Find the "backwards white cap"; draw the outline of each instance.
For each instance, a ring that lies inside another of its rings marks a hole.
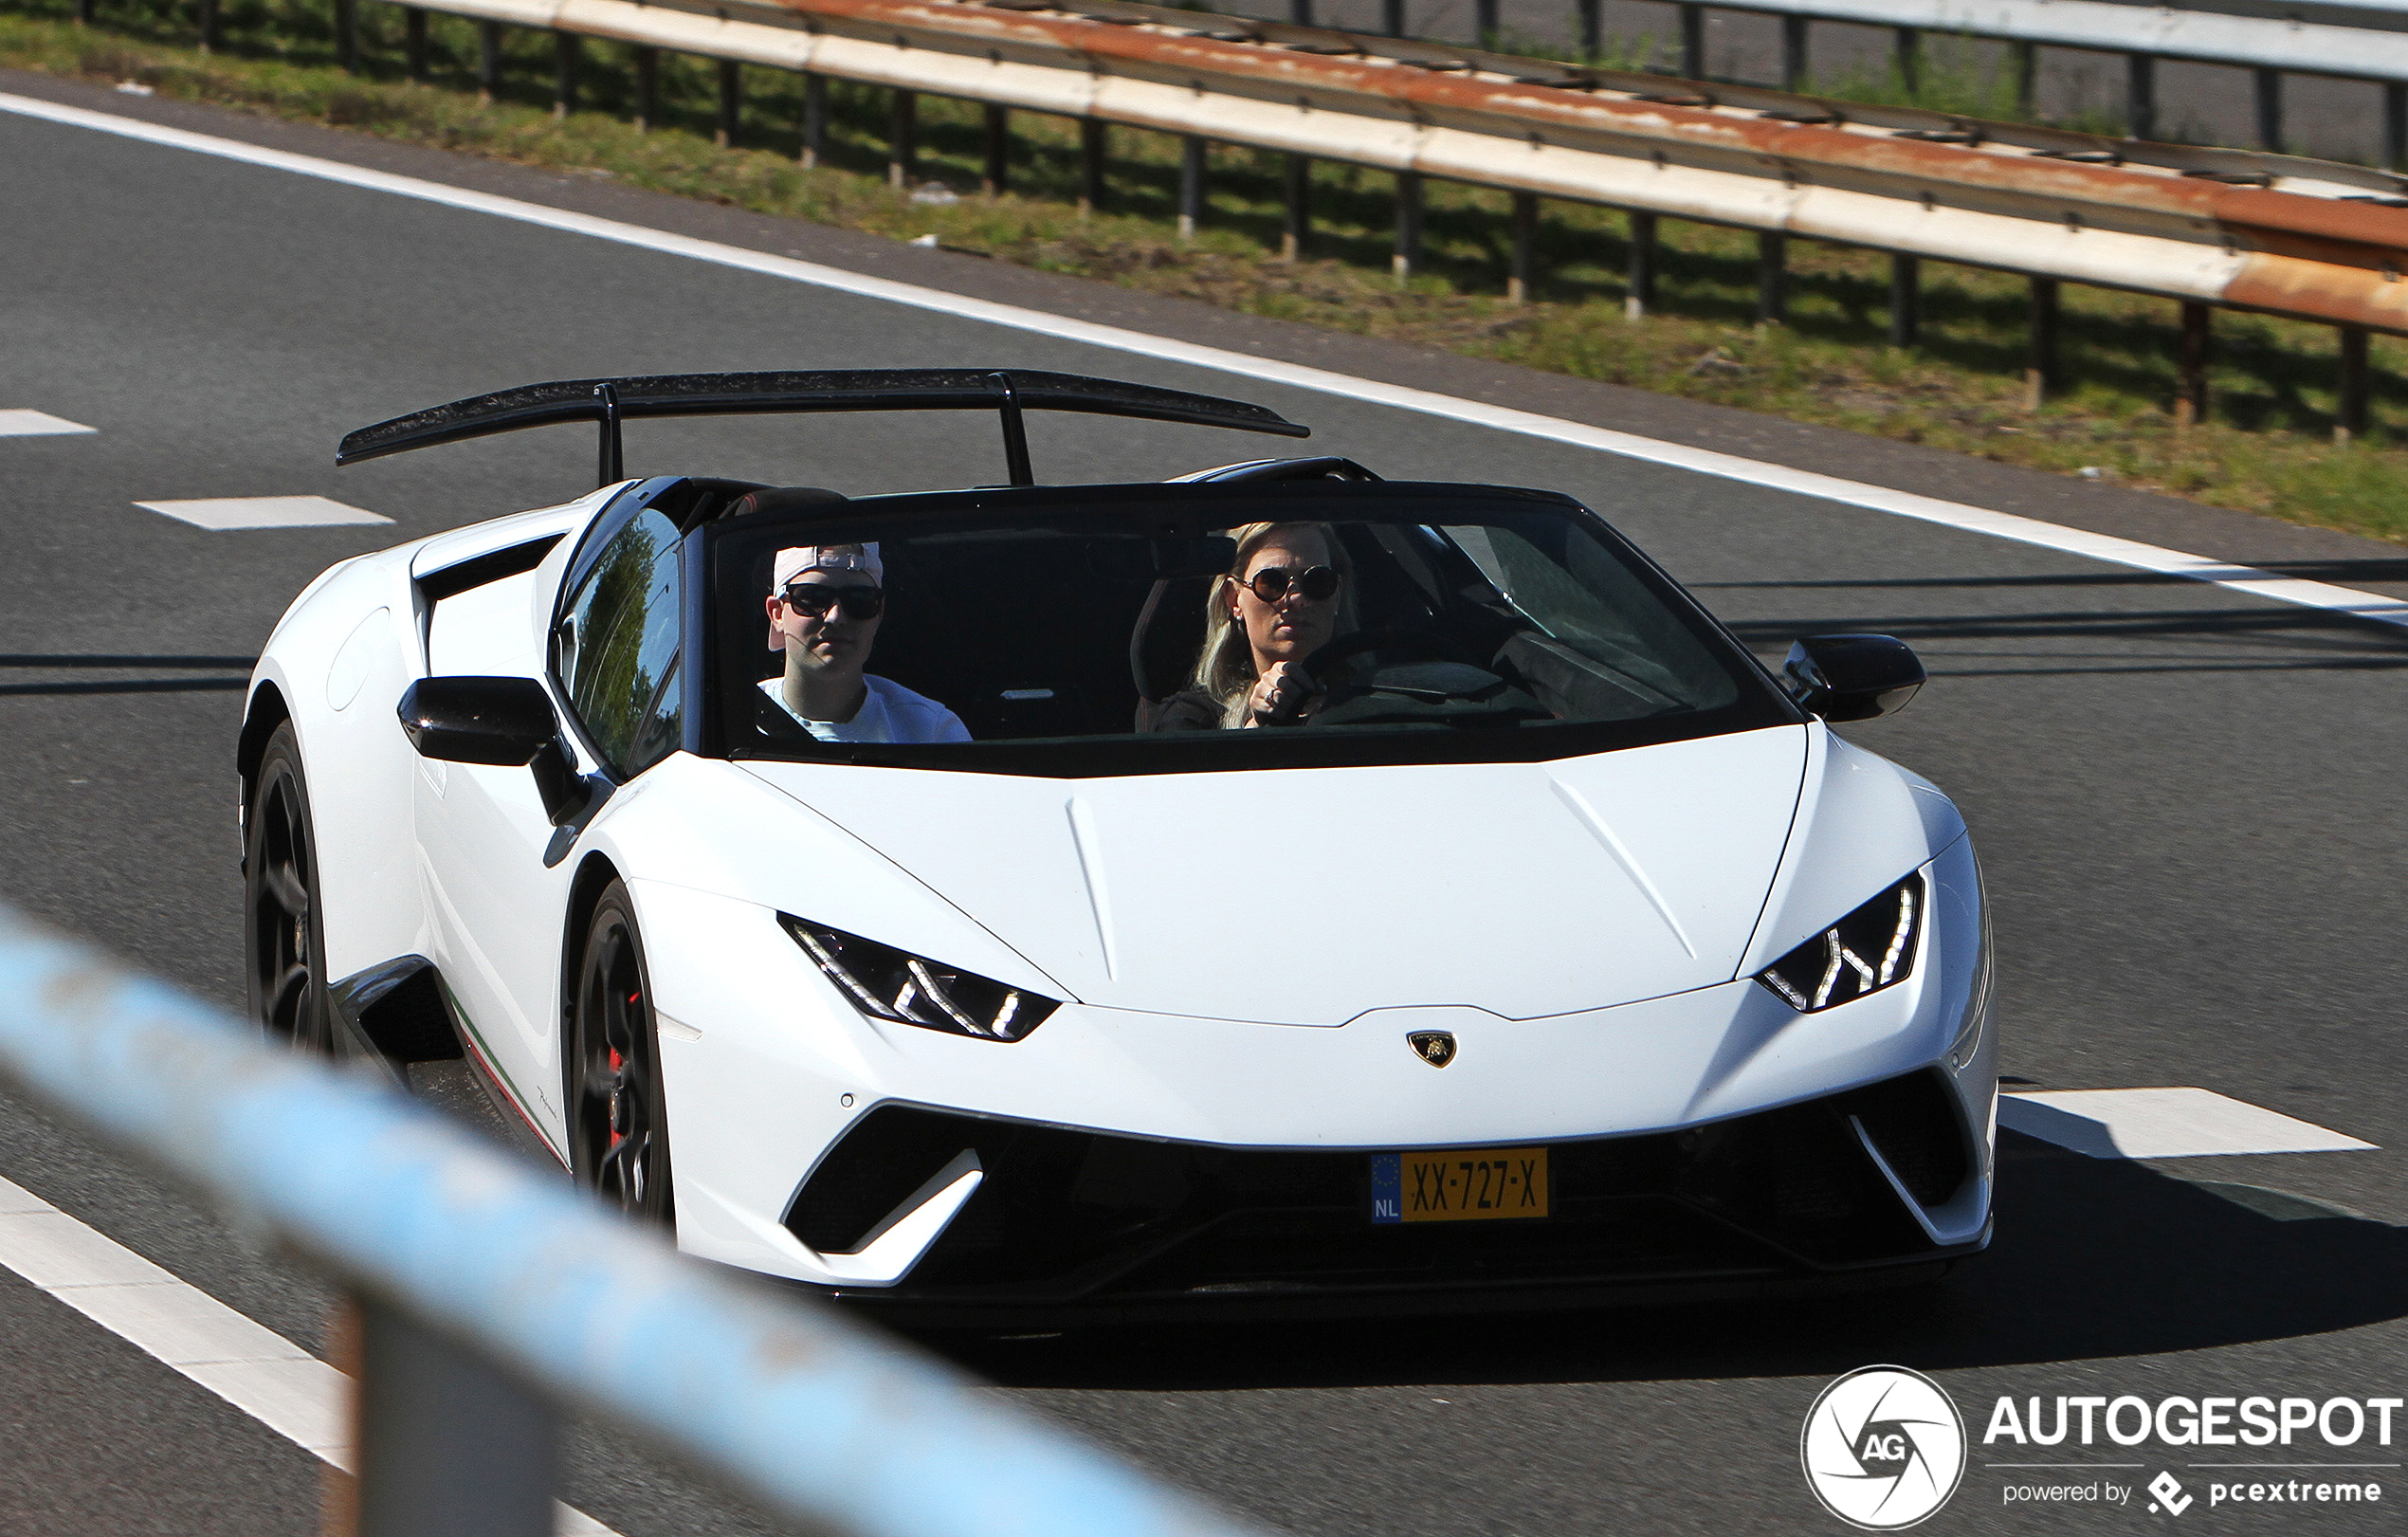
[[[773,567],[772,595],[781,596],[786,587],[798,576],[812,570],[866,574],[874,583],[883,579],[883,564],[875,542],[861,544],[793,547],[777,551]]]

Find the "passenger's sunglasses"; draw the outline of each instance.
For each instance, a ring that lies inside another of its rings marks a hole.
[[[883,612],[885,594],[882,588],[871,586],[836,586],[810,583],[796,583],[788,586],[782,595],[789,606],[814,618],[826,617],[831,608],[841,605],[845,615],[856,621],[878,618]]]
[[[1304,601],[1324,601],[1335,595],[1341,583],[1340,572],[1328,565],[1314,565],[1299,571],[1283,567],[1265,567],[1249,578],[1231,578],[1236,584],[1250,590],[1263,603],[1276,603],[1293,589]]]

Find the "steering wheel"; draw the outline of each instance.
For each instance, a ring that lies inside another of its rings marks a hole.
[[[1357,668],[1349,668],[1332,678],[1329,668],[1362,655],[1379,652],[1401,653],[1409,659],[1450,661],[1489,671],[1488,662],[1469,646],[1444,633],[1428,630],[1389,628],[1361,630],[1337,636],[1315,650],[1300,663],[1302,670],[1326,691],[1341,682],[1349,682]]]

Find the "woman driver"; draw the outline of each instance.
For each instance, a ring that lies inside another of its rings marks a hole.
[[[1165,700],[1153,723],[1155,731],[1295,724],[1319,708],[1321,687],[1303,671],[1301,662],[1333,638],[1341,581],[1328,531],[1322,524],[1260,522],[1231,530],[1238,543],[1235,569],[1214,579],[1207,602],[1205,639],[1188,689]]]

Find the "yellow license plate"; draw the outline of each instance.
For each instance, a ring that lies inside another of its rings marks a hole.
[[[1377,1224],[1404,1222],[1537,1218],[1549,1216],[1548,1149],[1542,1147],[1377,1154],[1371,1159],[1372,1221]]]

